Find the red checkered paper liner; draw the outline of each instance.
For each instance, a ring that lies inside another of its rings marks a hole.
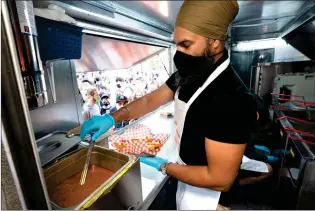
[[[164,144],[168,139],[170,135],[168,134],[153,134],[147,126],[140,124],[132,128],[127,129],[122,135],[114,135],[110,137],[112,146],[116,148],[119,152],[127,154],[148,154],[155,155],[160,151],[161,147],[157,148],[154,150],[149,150],[147,146],[146,138],[152,139],[157,142],[163,146]],[[121,143],[125,143],[127,145],[123,148],[119,149],[114,146]],[[132,139],[140,139],[137,141],[132,141]]]

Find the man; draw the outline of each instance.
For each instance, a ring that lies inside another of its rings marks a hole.
[[[124,85],[124,79],[120,77],[117,77],[116,80],[116,85],[118,89],[125,88],[123,87]]]
[[[101,95],[100,108],[101,106],[101,115],[108,113],[110,113],[111,106],[109,100],[109,94],[105,93]]]
[[[94,117],[83,124],[81,132],[81,138],[92,131],[96,131],[92,138],[94,140],[104,133],[116,123],[123,120],[138,118],[175,99],[175,106],[174,121],[176,130],[175,141],[178,157],[177,163],[170,163],[166,160],[158,157],[142,157],[141,161],[161,171],[166,174],[179,180],[177,192],[177,209],[191,209],[195,210],[216,209],[221,191],[227,191],[232,185],[237,175],[246,145],[251,133],[253,124],[256,120],[256,107],[252,97],[247,94],[247,90],[237,77],[231,67],[227,50],[224,49],[224,42],[228,26],[238,13],[238,5],[236,1],[185,1],[180,9],[175,25],[174,40],[177,46],[177,51],[174,57],[174,62],[178,70],[164,84],[154,91],[135,101],[125,106],[113,114],[100,117]]]
[[[87,101],[84,106],[83,111],[83,120],[86,120],[94,116],[98,116],[102,114],[100,114],[100,108],[99,106],[100,102],[100,98],[98,92],[96,88],[92,88],[88,90],[86,94],[87,96]]]
[[[115,106],[112,110],[111,108],[111,112],[114,112],[127,105],[128,104],[128,100],[126,96],[121,95],[116,97],[116,108]],[[124,127],[128,125],[129,125],[129,120],[126,120],[118,122],[117,123],[115,126],[115,129],[119,129]]]
[[[114,112],[118,110],[128,104],[128,100],[126,96],[122,95],[117,95],[116,98],[116,103],[115,110],[112,110],[112,112]]]
[[[136,100],[142,97],[143,97],[143,93],[142,92],[138,90],[137,92],[136,90],[133,100]]]
[[[110,93],[110,89],[103,85],[102,84],[99,88],[99,95],[102,96],[103,94],[107,94]]]

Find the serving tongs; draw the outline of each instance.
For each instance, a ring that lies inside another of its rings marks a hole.
[[[95,144],[94,140],[93,142],[92,139],[92,134],[86,138],[84,139],[89,141],[89,147],[86,160],[84,166],[81,176],[80,183],[80,185],[84,185],[85,183],[86,178],[89,166],[90,160],[92,153],[93,148]]]

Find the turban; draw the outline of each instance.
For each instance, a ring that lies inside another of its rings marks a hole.
[[[225,40],[225,38],[229,24],[233,21],[237,14],[238,14],[239,8],[237,1],[228,0],[220,1],[205,0],[201,1],[190,0],[186,0],[181,7],[178,15],[176,21],[175,26],[179,26],[189,31],[207,38],[219,40]]]

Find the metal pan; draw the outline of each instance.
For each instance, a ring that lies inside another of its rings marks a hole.
[[[115,185],[128,171],[134,164],[135,160],[130,155],[126,155],[103,148],[102,147],[94,146],[92,152],[90,164],[93,165],[97,165],[110,170],[114,172],[114,174],[84,200],[80,202],[76,205],[72,207],[62,207],[58,206],[55,202],[51,201],[53,209],[85,209],[91,206],[95,202],[103,195],[106,195]],[[82,171],[82,167],[85,162],[87,154],[87,147],[78,152],[54,164],[48,168],[44,170],[44,175],[48,191],[55,187],[70,177]]]

